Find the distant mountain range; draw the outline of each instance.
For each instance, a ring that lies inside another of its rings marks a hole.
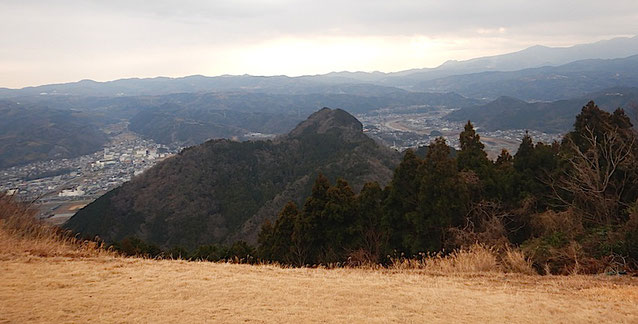
[[[514,71],[532,68],[550,66],[557,66],[581,60],[596,59],[606,59],[623,58],[638,54],[638,35],[630,38],[623,37],[586,44],[582,44],[569,47],[550,47],[538,45],[516,52],[505,54],[478,58],[462,61],[448,61],[438,67],[430,69],[417,69],[388,74],[381,78],[381,83],[396,86],[403,86],[410,87],[421,82],[450,76],[492,71]]]
[[[296,77],[278,76],[229,76],[207,77],[199,75],[180,78],[125,79],[106,82],[83,81],[17,89],[0,88],[0,98],[7,98],[5,103],[26,109],[22,112],[2,115],[6,126],[0,131],[0,168],[46,159],[77,156],[98,150],[107,139],[99,130],[103,125],[128,121],[130,130],[163,144],[194,145],[212,138],[239,138],[248,133],[284,134],[316,110],[325,106],[340,108],[352,113],[364,113],[382,108],[391,110],[398,107],[433,106],[461,109],[449,116],[450,120],[472,120],[482,127],[491,129],[524,128],[552,131],[565,131],[580,107],[593,98],[607,109],[605,93],[615,93],[617,88],[628,89],[638,85],[638,36],[562,48],[535,46],[518,52],[457,62],[450,61],[434,69],[417,69],[393,73],[335,72],[322,75]],[[625,107],[637,104],[633,95],[627,95],[613,104]],[[57,122],[45,122],[49,117]]]
[[[447,120],[463,122],[469,120],[479,127],[484,130],[529,129],[539,130],[552,133],[563,132],[573,127],[574,118],[591,99],[602,109],[611,112],[617,108],[624,108],[628,116],[633,120],[634,124],[638,124],[638,88],[612,88],[588,94],[580,98],[574,99],[549,102],[526,102],[519,99],[504,96],[484,105],[463,108],[447,115]]]
[[[496,98],[500,96],[509,96],[532,101],[547,101],[580,97],[588,93],[614,87],[632,87],[638,85],[638,55],[617,59],[595,59],[578,61],[555,67],[542,67],[509,72],[485,72],[454,76],[422,82],[414,87],[420,91],[439,92],[455,92],[467,97],[478,98]]]
[[[160,77],[141,79],[137,78],[100,82],[85,80],[71,83],[46,85],[19,89],[12,89],[0,88],[0,98],[12,98],[24,96],[105,96],[111,97],[120,96],[148,96],[184,93],[233,92],[238,91],[283,94],[334,93],[360,95],[360,91],[370,94],[380,94],[399,91],[397,89],[379,85],[367,85],[363,88],[356,82],[347,82],[343,80],[336,82],[324,82],[312,77],[264,76],[239,75],[235,76],[228,75],[211,77],[198,75],[175,78]]]
[[[544,67],[540,74],[561,73],[547,68],[585,60],[580,66],[592,64],[587,60],[594,59],[601,60],[623,58],[638,54],[638,35],[631,38],[619,38],[569,47],[556,48],[541,46],[534,46],[517,52],[462,61],[449,61],[436,68],[415,69],[391,73],[371,72],[336,72],[320,75],[295,77],[279,76],[229,76],[207,77],[199,75],[177,78],[162,77],[143,79],[134,78],[103,82],[87,80],[71,83],[46,85],[19,89],[0,88],[0,98],[41,95],[120,96],[159,95],[177,93],[243,91],[286,94],[341,93],[360,95],[365,93],[378,95],[389,91],[395,93],[397,87],[414,91],[457,91],[444,81],[434,81],[446,77],[486,72],[505,72]],[[473,92],[469,94],[459,90],[461,94],[472,97],[499,97],[487,92]],[[556,98],[554,94],[552,98],[533,98],[539,100],[567,99]],[[571,72],[581,71],[572,66],[566,69]],[[607,86],[626,86],[626,84],[613,84]],[[360,83],[367,83],[367,87],[360,87]],[[592,71],[590,67],[583,71]],[[587,89],[592,92],[598,89]]]
[[[106,194],[79,211],[66,223],[66,227],[87,236],[97,235],[108,241],[116,241],[132,235],[164,247],[179,246],[191,248],[199,245],[243,240],[254,243],[260,226],[267,219],[273,219],[284,205],[291,200],[300,204],[309,193],[313,182],[319,172],[334,180],[343,175],[358,191],[366,181],[377,181],[385,185],[391,178],[393,170],[400,160],[400,153],[379,145],[363,133],[361,122],[343,110],[325,108],[313,114],[289,133],[272,141],[236,142],[225,140],[214,140],[186,149],[177,155],[158,164],[139,176]]]

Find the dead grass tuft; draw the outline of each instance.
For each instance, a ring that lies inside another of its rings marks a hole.
[[[77,239],[69,232],[35,219],[36,210],[27,204],[15,200],[13,196],[0,193],[0,256],[9,256],[30,255],[44,257],[60,256],[69,257],[84,257],[115,256],[114,252],[106,249],[101,244],[91,241]]]
[[[474,244],[467,248],[463,248],[456,250],[449,254],[445,255],[440,253],[429,255],[424,255],[419,259],[411,259],[403,258],[391,260],[390,269],[401,270],[410,270],[415,269],[424,270],[428,273],[449,275],[473,273],[510,273],[535,274],[530,261],[525,257],[521,251],[509,248],[500,254],[495,248],[479,244]]]
[[[500,265],[503,270],[508,273],[518,273],[522,274],[531,275],[537,274],[533,267],[533,263],[520,249],[507,248],[501,255],[501,261]]]

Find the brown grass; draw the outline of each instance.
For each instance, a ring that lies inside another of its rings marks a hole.
[[[457,250],[447,255],[439,254],[429,255],[419,259],[393,259],[390,268],[400,270],[422,270],[426,273],[452,275],[478,273],[516,273],[532,275],[536,273],[532,267],[532,263],[526,258],[520,250],[509,249],[499,252],[494,248],[479,244],[475,244],[469,247]]]
[[[0,256],[5,258],[18,255],[53,256],[84,257],[97,257],[113,254],[95,242],[77,239],[68,232],[35,219],[36,210],[26,204],[15,201],[14,197],[0,193]]]
[[[59,257],[23,257],[0,261],[0,322],[25,323],[97,322],[101,323],[140,322],[158,323],[243,322],[446,322],[542,323],[547,322],[576,323],[610,322],[615,323],[636,323],[638,319],[638,281],[634,278],[579,276],[533,276],[497,273],[480,273],[456,276],[440,276],[424,274],[416,270],[392,270],[283,268],[270,265],[250,265],[109,257],[78,259]]]
[[[601,322],[638,323],[638,279],[630,277],[600,276],[544,276],[521,274],[530,271],[529,263],[519,251],[511,250],[497,253],[492,249],[478,245],[445,256],[437,255],[420,260],[397,260],[391,268],[313,268],[286,268],[275,265],[250,265],[172,260],[153,260],[121,257],[28,218],[29,212],[25,206],[0,199],[0,206],[15,206],[15,210],[0,208],[0,323],[86,323],[265,322],[354,322],[359,323],[380,322],[496,322],[536,323],[540,322],[589,323]]]

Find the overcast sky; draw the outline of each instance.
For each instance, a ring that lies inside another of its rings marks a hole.
[[[638,0],[384,0],[311,0],[267,0],[201,1],[197,0],[163,1],[108,0],[98,1],[60,1],[0,0],[0,87],[17,87],[91,79],[101,81],[132,77],[238,74],[269,75],[296,75],[326,73],[332,71],[395,71],[413,68],[434,67],[449,59],[459,60],[514,51],[534,45],[565,46],[611,38],[638,34]]]

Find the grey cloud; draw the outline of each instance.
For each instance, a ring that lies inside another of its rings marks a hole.
[[[423,34],[430,36],[465,33],[472,29],[501,27],[524,29],[546,24],[552,25],[556,22],[570,22],[573,29],[582,28],[589,33],[595,33],[597,27],[607,31],[611,25],[617,30],[625,26],[636,27],[635,19],[638,14],[638,3],[634,0],[599,1],[503,0],[457,0],[451,1],[429,0],[394,0],[390,1],[368,0],[350,1],[336,0],[310,1],[306,0],[294,1],[279,0],[267,1],[236,0],[232,1],[199,1],[195,0],[175,1],[157,0],[152,2],[114,0],[110,1],[27,1],[33,8],[66,7],[69,12],[98,13],[109,13],[115,19],[140,17],[161,23],[165,22],[195,25],[205,29],[204,34],[211,34],[207,27],[216,28],[215,33],[227,32],[250,38],[251,33],[262,34],[266,33],[296,35],[334,33],[346,35],[400,35]]]
[[[79,1],[63,0],[1,0],[0,6],[0,75],[4,66],[30,65],[34,62],[44,65],[81,58],[87,62],[99,61],[105,57],[124,57],[133,52],[138,56],[160,55],[162,51],[183,51],[189,48],[238,48],[283,37],[310,40],[320,37],[380,37],[421,36],[437,39],[492,39],[493,43],[503,44],[509,43],[513,49],[536,44],[569,44],[638,33],[638,2],[634,0],[601,1],[597,0],[417,0],[358,0],[354,1],[334,0],[243,0],[221,1],[185,0],[180,1],[94,0]]]

